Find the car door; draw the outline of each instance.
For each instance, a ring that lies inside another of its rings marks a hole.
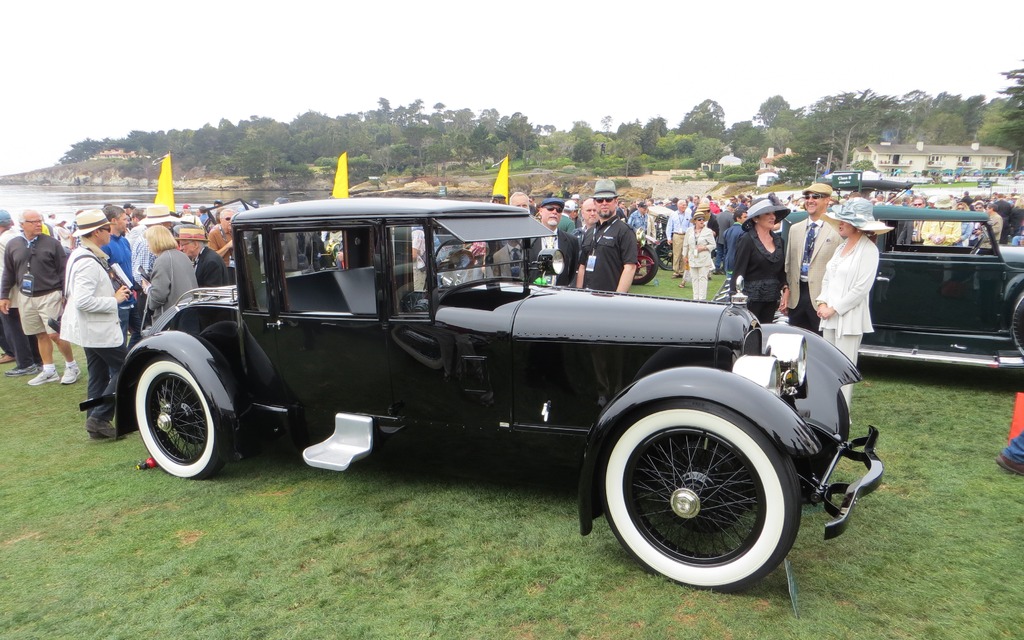
[[[251,333],[271,362],[290,399],[302,407],[312,437],[333,432],[335,414],[341,412],[386,416],[392,401],[390,379],[383,328],[378,306],[378,277],[375,257],[378,246],[378,226],[364,222],[344,226],[328,225],[290,229],[268,229],[268,259],[273,262],[269,271],[277,286],[270,287],[273,304],[269,304],[262,328],[249,321]]]
[[[871,293],[871,317],[876,329],[898,329],[961,333],[993,333],[999,330],[1004,264],[996,249],[978,253],[970,247],[931,247],[918,244],[906,245],[896,244],[896,233],[883,236],[878,276]]]

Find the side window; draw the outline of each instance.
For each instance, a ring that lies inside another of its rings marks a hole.
[[[242,235],[244,247],[245,272],[246,276],[245,287],[247,302],[246,306],[247,310],[266,312],[268,308],[267,277],[264,256],[262,234],[258,231],[245,231]]]
[[[968,253],[981,241],[984,227],[971,222],[945,219],[932,219],[930,220],[911,220],[895,222],[895,231],[885,241],[888,249],[900,252],[931,253]]]
[[[376,315],[376,295],[375,274],[372,260],[373,242],[373,230],[370,226],[353,228],[291,231],[279,233],[277,242],[281,269],[284,279],[282,306],[282,313],[332,313],[366,315]]]
[[[394,226],[388,229],[389,254],[391,262],[391,289],[394,308],[392,312],[396,314],[422,314],[429,311],[429,297],[427,289],[427,263],[429,256],[426,245],[425,233],[421,225]]]

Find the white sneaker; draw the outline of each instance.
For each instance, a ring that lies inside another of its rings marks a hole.
[[[67,367],[60,381],[62,385],[68,385],[76,383],[80,376],[80,369],[77,367]]]
[[[28,385],[35,386],[53,382],[59,382],[61,379],[55,370],[48,373],[45,370],[40,372],[37,376],[28,381]]]

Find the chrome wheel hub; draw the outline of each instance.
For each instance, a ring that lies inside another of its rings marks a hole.
[[[170,414],[170,406],[165,402],[160,402],[160,411],[156,419],[156,427],[160,430],[166,433],[169,433],[172,427],[172,420]]]
[[[670,500],[670,504],[673,511],[678,517],[689,519],[697,516],[700,511],[700,500],[698,496],[693,490],[682,488],[674,491],[671,496]]]

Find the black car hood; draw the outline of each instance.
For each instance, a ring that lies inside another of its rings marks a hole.
[[[514,338],[531,340],[568,339],[601,342],[616,342],[653,344],[713,344],[717,339],[720,321],[728,306],[709,302],[698,302],[634,295],[626,295],[564,289],[553,289],[533,294],[521,304],[515,316],[513,331]]]

